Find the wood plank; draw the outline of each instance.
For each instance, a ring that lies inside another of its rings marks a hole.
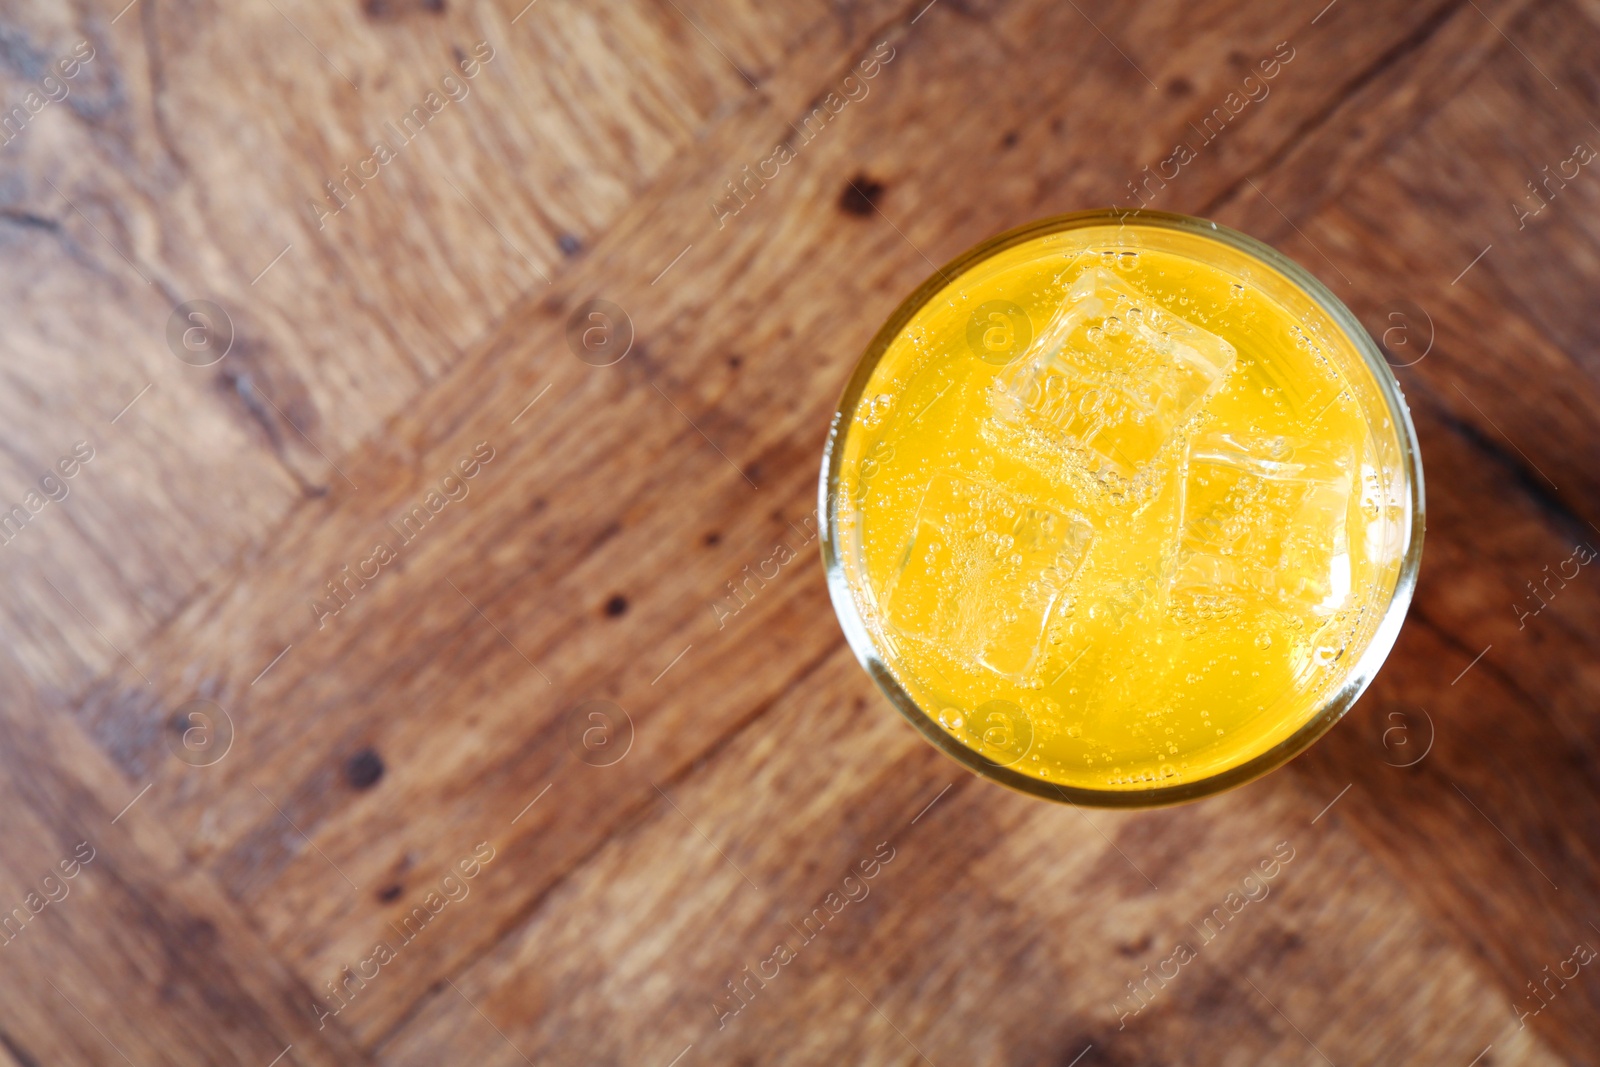
[[[1203,1062],[1315,1063],[1388,1061],[1465,1063],[1490,1043],[1500,1064],[1558,1061],[1502,1011],[1497,986],[1415,908],[1402,886],[1368,857],[1340,819],[1316,819],[1324,798],[1279,775],[1208,804],[1133,815],[1083,812],[1039,803],[973,778],[936,754],[900,718],[881,714],[880,699],[843,648],[683,782],[665,785],[651,811],[561,883],[501,945],[429,1001],[379,1052],[387,1062],[424,1064],[463,1053],[476,1062],[666,1062],[691,1045],[693,1062],[762,1062],[777,1048],[798,1062],[1066,1064],[1091,1047],[1099,1063],[1194,1062],[1184,1051],[1226,1030],[1228,1049],[1210,1048]],[[1141,1000],[1127,990],[1166,960],[1169,981],[1151,980]],[[607,773],[644,775],[630,758]],[[1194,956],[1180,966],[1172,960],[1181,942]]]

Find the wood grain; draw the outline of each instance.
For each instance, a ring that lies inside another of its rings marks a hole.
[[[760,5],[737,0],[138,4],[126,10],[25,6],[0,25],[0,99],[18,99],[80,38],[96,50],[70,88],[0,150],[0,278],[8,303],[0,490],[16,500],[81,439],[96,454],[0,553],[12,691],[1,797],[19,816],[0,858],[0,890],[20,897],[84,836],[107,844],[0,971],[0,1053],[20,1063],[205,1062],[284,1062],[821,1063],[1582,1063],[1600,1010],[1587,969],[1543,1003],[1527,990],[1595,931],[1596,588],[1586,573],[1520,628],[1511,604],[1594,530],[1598,414],[1589,291],[1600,274],[1599,185],[1585,170],[1522,230],[1509,204],[1582,140],[1600,146],[1595,10],[1569,2],[1289,5],[1051,5],[1027,1]],[[1242,227],[1300,259],[1382,335],[1398,311],[1425,358],[1397,370],[1423,439],[1431,523],[1414,614],[1373,690],[1330,737],[1283,773],[1201,805],[1122,816],[1043,805],[965,775],[894,715],[843,647],[813,554],[816,463],[839,387],[883,316],[936,265],[998,230],[1045,214],[1142,200]],[[215,300],[233,322],[233,348],[208,368],[181,363],[166,340],[175,305]],[[577,359],[568,324],[598,298],[623,309],[627,356],[605,367]],[[1281,844],[1294,858],[1213,938],[1197,928]],[[371,179],[346,178],[432,89],[437,107]],[[232,739],[215,763],[188,750],[195,699],[223,709]],[[1197,127],[1276,55],[1270,90],[1209,136]],[[782,544],[798,556],[731,615],[726,590]],[[1178,141],[1202,148],[1176,180],[1144,184]],[[1197,950],[1170,982],[1148,979],[1182,942]],[[747,177],[782,142],[794,150],[774,179]],[[755,978],[781,940],[794,948],[774,979]]]
[[[104,758],[56,709],[14,695],[0,721],[0,804],[8,814],[0,852],[0,898],[6,910],[0,943],[7,995],[0,999],[0,1043],[17,1063],[267,1063],[293,1045],[296,1062],[332,1065],[372,1062],[337,1029],[319,1028],[304,1008],[311,991],[293,979],[248,926],[238,923],[235,907],[156,825],[136,817],[144,798],[121,783]],[[8,668],[8,692],[26,693]]]

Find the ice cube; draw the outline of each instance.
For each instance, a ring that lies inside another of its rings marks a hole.
[[[1021,358],[998,377],[994,411],[1002,420],[1032,431],[1057,444],[1086,450],[1098,466],[1132,480],[1161,450],[1179,428],[1220,388],[1236,362],[1235,349],[1226,341],[1171,312],[1109,270],[1097,267],[1084,271],[1070,287],[1059,310]]]
[[[1269,606],[1304,617],[1327,618],[1346,604],[1352,591],[1347,517],[1355,470],[1351,458],[1332,449],[1283,437],[1214,432],[1199,434],[1189,445],[1184,511],[1173,591],[1191,607],[1225,612],[1247,600],[1264,600]]]
[[[896,572],[884,596],[886,622],[897,635],[910,637],[961,665],[984,668],[1020,684],[1028,683],[1041,664],[1048,621],[1082,564],[1094,534],[1087,519],[1075,511],[1046,507],[1022,498],[988,480],[959,471],[941,470],[933,476],[922,498]]]

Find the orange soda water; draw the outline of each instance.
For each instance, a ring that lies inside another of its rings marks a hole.
[[[1142,223],[1137,217],[1014,237],[941,271],[884,330],[853,384],[829,444],[833,479],[825,479],[836,600],[858,651],[925,732],[976,767],[1031,790],[1079,800],[1115,794],[1183,797],[1286,748],[1341,692],[1364,685],[1394,638],[1396,598],[1420,502],[1420,467],[1409,482],[1410,425],[1385,370],[1358,351],[1359,335],[1246,238],[1214,238],[1195,220]]]

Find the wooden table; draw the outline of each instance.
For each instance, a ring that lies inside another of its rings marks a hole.
[[[1600,170],[1600,8],[1593,0],[1142,4],[1029,0],[258,0],[17,2],[0,19],[0,283],[4,306],[0,782],[0,1061],[9,1064],[1050,1064],[1539,1064],[1600,1062],[1599,718],[1600,578],[1576,560],[1600,543]],[[813,532],[817,462],[836,396],[867,338],[932,267],[1006,227],[1060,211],[1141,202],[1242,228],[1308,265],[1386,342],[1422,437],[1431,521],[1418,596],[1393,656],[1348,720],[1286,770],[1212,801],[1131,815],[1050,806],[973,778],[915,736],[851,659],[827,600]],[[742,603],[726,595],[768,564]]]

